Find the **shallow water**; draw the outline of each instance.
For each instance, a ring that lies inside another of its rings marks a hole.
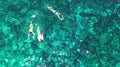
[[[86,0],[33,0],[7,0],[3,1],[1,0],[0,3],[0,50],[0,67],[120,67],[120,5],[120,1],[118,0]],[[64,18],[64,20],[60,20],[57,15],[48,9],[47,6],[51,6],[55,11],[62,14]],[[40,33],[43,33],[44,39],[42,42],[39,42],[37,38],[38,34],[37,33],[37,27],[41,28],[40,29]],[[32,21],[33,27],[33,28],[29,26]],[[32,29],[32,33],[28,30]],[[29,33],[31,35],[28,37]],[[32,34],[34,33],[35,35]]]

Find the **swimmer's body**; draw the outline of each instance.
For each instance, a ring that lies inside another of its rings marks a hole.
[[[33,40],[34,39],[35,33],[33,31],[33,25],[31,21],[29,27],[28,39],[30,39],[30,35],[32,35]]]
[[[38,37],[37,36],[38,40],[38,41],[42,42],[44,40],[43,33],[41,33],[39,27],[37,27],[37,31]]]
[[[55,10],[50,6],[48,6],[46,7],[56,15],[58,16],[58,19],[63,20],[64,19],[63,15]]]

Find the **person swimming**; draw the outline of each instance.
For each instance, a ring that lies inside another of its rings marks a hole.
[[[30,22],[29,28],[28,39],[30,39],[30,35],[32,35],[33,40],[35,37],[35,33],[33,31],[33,27],[34,29],[32,22]]]
[[[38,37],[37,37],[39,42],[42,42],[44,39],[43,33],[41,33],[39,27],[37,27],[37,33]]]
[[[64,16],[60,13],[55,10],[50,6],[48,6],[46,7],[56,15],[58,16],[58,19],[63,20],[64,20]]]

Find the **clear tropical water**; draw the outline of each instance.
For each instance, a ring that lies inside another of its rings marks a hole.
[[[120,0],[0,0],[0,67],[120,67]],[[55,10],[60,13],[64,16],[64,20],[61,21],[58,17],[47,8],[48,5],[52,7]],[[38,36],[37,31],[37,27],[41,28],[40,29],[40,32],[44,34],[44,40],[41,42],[38,41],[37,36]],[[32,32],[36,33],[35,34],[33,39],[32,37],[34,35],[30,33],[29,28],[30,22],[32,22],[33,26]],[[30,34],[30,38],[28,40],[28,34]]]

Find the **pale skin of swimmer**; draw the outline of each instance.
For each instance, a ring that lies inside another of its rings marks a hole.
[[[48,6],[46,7],[56,15],[58,16],[58,19],[63,20],[64,18],[62,14],[60,13],[59,13],[50,6]]]
[[[33,26],[32,21],[29,26],[30,27],[29,30],[28,39],[30,39],[30,35],[32,35],[33,40],[34,39],[35,33],[33,31]]]
[[[39,27],[37,27],[37,31],[38,37],[37,36],[38,40],[38,41],[42,42],[44,39],[43,34],[41,34]]]

